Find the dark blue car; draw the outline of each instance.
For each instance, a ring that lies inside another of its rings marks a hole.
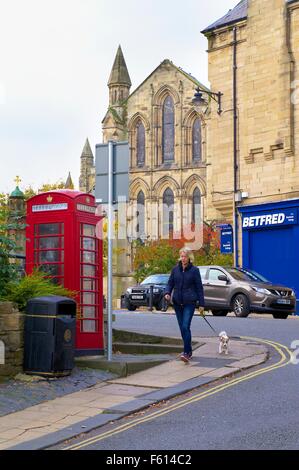
[[[128,288],[125,293],[122,297],[122,308],[126,308],[131,311],[135,310],[139,307],[150,307],[150,296],[152,290],[153,299],[152,304],[157,310],[161,311],[166,310],[166,306],[164,296],[165,291],[168,281],[170,274],[156,274],[147,277],[141,284]]]

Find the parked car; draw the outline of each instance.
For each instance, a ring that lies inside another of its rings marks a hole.
[[[123,306],[129,310],[133,311],[142,306],[150,307],[150,301],[151,289],[152,287],[153,296],[152,305],[158,310],[166,310],[167,308],[166,303],[164,298],[164,294],[168,281],[170,274],[156,274],[148,277],[140,284],[128,288],[123,296],[122,295]]]
[[[296,299],[294,291],[290,288],[280,285],[274,284],[266,279],[261,275],[251,270],[238,268],[217,266],[198,266],[200,271],[204,289],[205,303],[205,308],[211,310],[214,316],[225,316],[228,312],[233,311],[237,317],[247,317],[251,312],[272,314],[274,318],[281,319],[285,319],[296,310]]]

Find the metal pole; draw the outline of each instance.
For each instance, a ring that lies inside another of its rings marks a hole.
[[[149,303],[149,310],[152,311],[153,311],[153,287],[151,284],[150,288]]]
[[[113,290],[113,266],[112,262],[113,258],[113,195],[113,142],[109,140],[108,145],[108,260],[107,265],[108,263],[107,296],[107,309],[108,321],[107,344],[107,357],[108,361],[112,361],[112,316],[113,312],[112,308]]]

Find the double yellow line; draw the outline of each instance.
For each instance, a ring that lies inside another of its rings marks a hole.
[[[207,391],[199,393],[189,398],[183,400],[178,403],[171,405],[165,409],[157,411],[148,416],[136,419],[129,423],[120,426],[110,431],[105,432],[99,436],[95,436],[79,443],[65,448],[62,450],[78,450],[128,430],[138,425],[155,419],[179,409],[192,403],[196,402],[213,395],[238,384],[264,374],[288,365],[291,361],[291,351],[286,347],[276,342],[257,338],[247,337],[240,337],[245,340],[252,340],[272,346],[277,351],[280,356],[279,362],[246,375],[232,380],[228,383],[219,385],[212,388]]]

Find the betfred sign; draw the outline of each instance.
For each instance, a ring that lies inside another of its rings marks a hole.
[[[297,224],[297,209],[290,209],[286,210],[277,211],[269,213],[265,213],[257,215],[243,217],[242,226],[244,230],[248,230],[252,229],[273,227]]]

